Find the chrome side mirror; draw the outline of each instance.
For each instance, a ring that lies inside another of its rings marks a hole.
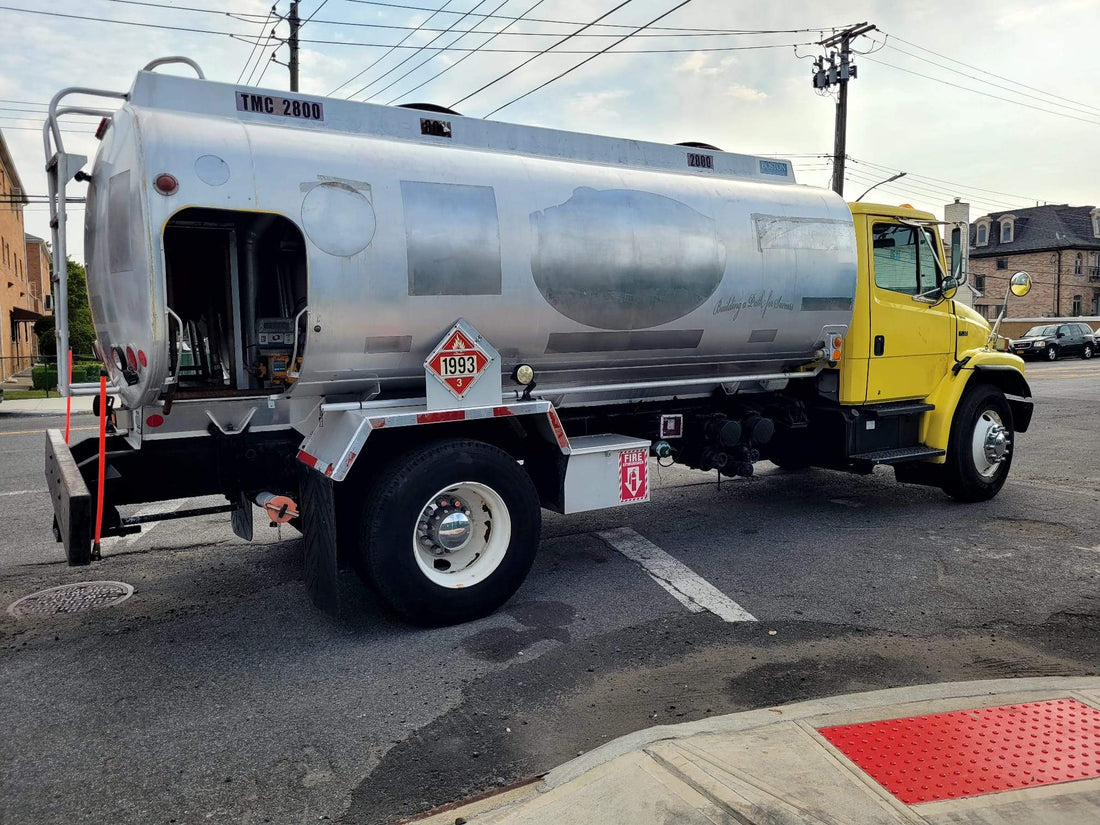
[[[1018,297],[1026,296],[1030,291],[1032,287],[1032,280],[1030,275],[1025,271],[1019,271],[1014,274],[1010,280],[1009,288],[1012,294]]]
[[[943,279],[941,286],[941,293],[944,299],[953,299],[957,293],[959,286],[958,278],[951,276],[948,277]]]

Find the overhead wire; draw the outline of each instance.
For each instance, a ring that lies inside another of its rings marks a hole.
[[[625,35],[599,52],[588,57],[561,73],[513,99],[497,107],[483,117],[488,117],[542,89],[576,70],[628,39],[635,34],[643,30],[647,27],[689,4],[692,0],[684,0],[647,23],[641,26],[635,31]]]
[[[392,67],[348,97],[354,97],[399,69],[416,58],[423,51],[445,35],[454,31],[453,27],[457,25],[467,18],[468,13],[455,19],[450,27],[438,33],[417,50],[406,56]],[[365,100],[370,100],[390,88],[398,82],[427,63],[439,56],[439,52],[431,55],[412,69],[408,71],[400,77],[368,96]],[[470,32],[459,29],[460,35],[451,41],[448,45],[455,45]],[[474,9],[482,4],[486,0],[479,0]]]
[[[366,73],[392,53],[398,48],[402,47],[404,43],[419,31],[419,27],[404,36],[398,43],[394,44],[384,53],[352,77],[345,81],[328,93],[328,96],[332,96],[336,92],[353,82]],[[438,13],[445,11],[453,0],[448,0],[441,8],[437,9],[422,22],[424,23],[430,22]],[[350,97],[353,95],[349,95],[345,97]]]
[[[912,47],[973,70],[1039,93],[1048,97],[1059,99],[1065,102],[1085,107],[1100,112],[1100,108],[1096,107],[1017,81],[979,67],[975,65],[961,61],[919,45],[896,35],[891,35],[893,39]]]
[[[245,73],[253,59],[261,41],[258,40],[253,43],[252,48],[246,61],[239,74],[236,82],[240,83]],[[260,30],[261,36],[266,29],[268,24],[276,10],[276,4],[273,3],[267,17],[260,26]]]
[[[524,18],[526,14],[532,11],[546,0],[537,0],[534,4],[516,18],[510,21],[500,30],[494,33],[474,50],[467,53],[453,63],[411,89],[387,101],[387,105],[392,104],[402,97],[406,96],[432,82],[444,74],[452,70],[501,35],[506,33],[507,29]],[[507,4],[510,0],[503,0],[494,11],[498,10]]]
[[[450,108],[453,108],[459,104],[475,96],[486,89],[506,78],[528,65],[539,57],[547,53],[605,19],[612,14],[629,4],[633,0],[623,0],[623,1],[591,22],[583,25],[578,29],[562,38],[550,46],[534,55],[528,59],[451,104]]]

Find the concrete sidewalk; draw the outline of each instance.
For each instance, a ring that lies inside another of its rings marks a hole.
[[[51,397],[43,399],[7,399],[0,403],[0,416],[6,415],[17,416],[50,415],[48,416],[65,415],[67,399],[62,397]],[[87,415],[92,413],[93,396],[74,396],[72,400],[72,415]]]
[[[1043,677],[940,684],[855,694],[724,716],[681,725],[656,727],[625,736],[552,770],[539,781],[431,813],[415,821],[420,825],[561,825],[645,825],[649,823],[769,825],[917,825],[1032,825],[1039,823],[1090,825],[1100,822],[1100,677],[1074,678]]]

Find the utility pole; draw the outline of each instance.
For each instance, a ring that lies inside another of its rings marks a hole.
[[[295,92],[299,91],[299,44],[298,37],[300,26],[300,20],[298,10],[300,0],[291,0],[288,19],[290,32],[288,41],[289,49],[289,60],[288,64],[290,77],[290,91]]]
[[[849,80],[857,78],[857,67],[850,63],[850,44],[856,38],[878,28],[865,22],[841,31],[819,42],[822,47],[831,50],[828,57],[823,56],[816,59],[814,64],[813,87],[817,89],[827,89],[834,85],[839,85],[835,122],[832,189],[843,197],[846,149],[847,90]]]

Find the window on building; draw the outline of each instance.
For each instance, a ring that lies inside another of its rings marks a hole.
[[[1096,316],[1100,316],[1100,292],[1098,292],[1093,294],[1092,303],[1091,313],[1094,317]]]
[[[1003,270],[1007,269],[1008,264],[1007,259],[1001,258],[996,259],[996,268],[999,270]]]
[[[1005,218],[1002,218],[1000,225],[1001,232],[1000,237],[1000,243],[1009,243],[1013,241],[1014,233],[1014,220]]]
[[[1083,258],[1082,253],[1078,252],[1075,257],[1074,274],[1077,275],[1082,275],[1082,268]]]
[[[1100,208],[1094,208],[1090,213],[1094,237],[1100,238]]]
[[[976,230],[976,246],[985,246],[988,242],[988,225],[984,223],[978,223]]]
[[[1077,317],[1081,315],[1082,301],[1082,295],[1073,295],[1071,314],[1073,317]]]
[[[1100,280],[1100,252],[1093,252],[1091,255],[1091,264],[1089,274],[1091,280]]]
[[[986,277],[984,274],[976,274],[974,277],[974,285],[976,289],[980,292],[985,293]]]

